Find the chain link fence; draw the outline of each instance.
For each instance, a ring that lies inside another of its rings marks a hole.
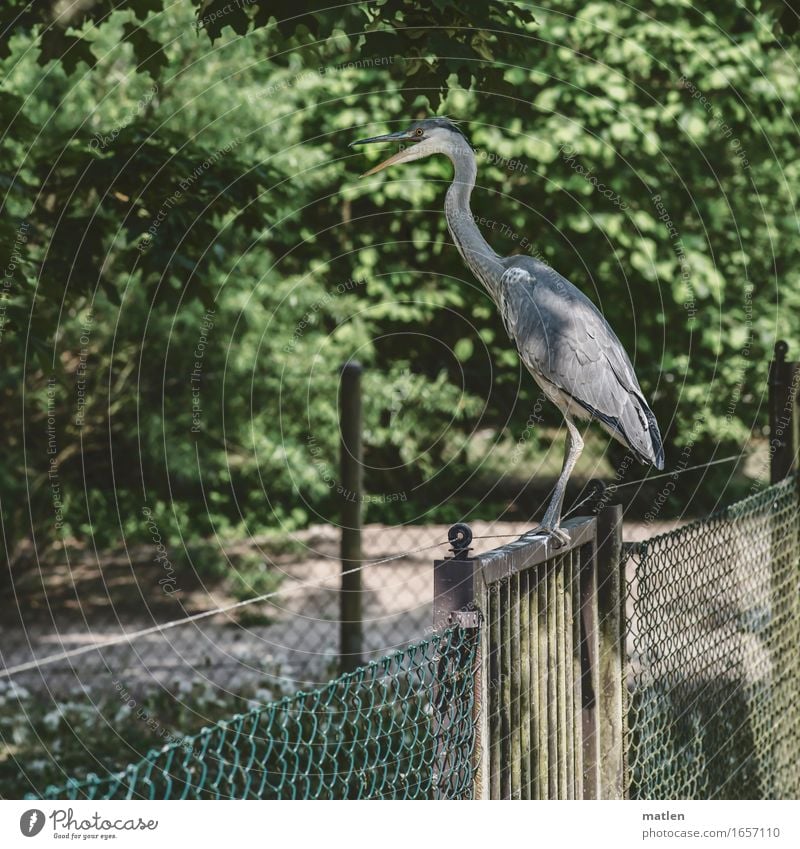
[[[708,518],[624,548],[626,630],[618,649],[626,659],[625,681],[613,675],[627,696],[625,741],[627,793],[635,799],[796,798],[800,795],[800,773],[797,768],[800,731],[800,519],[798,479],[795,475]],[[392,639],[413,639],[409,646],[310,692],[300,691],[271,704],[267,687],[250,712],[231,715],[195,735],[185,734],[120,772],[84,779],[47,792],[50,798],[208,798],[397,798],[466,797],[472,794],[474,738],[481,717],[474,698],[476,630],[454,630],[428,638],[432,592],[431,555],[440,553],[445,527],[426,529],[435,545],[365,568],[365,632],[368,651],[386,655]],[[184,626],[183,643],[170,637],[168,650],[176,654],[175,666],[204,674],[196,658],[204,651],[222,653],[227,661],[257,678],[272,675],[265,654],[239,652],[222,641],[210,624]],[[267,630],[287,621],[323,623],[332,649],[326,661],[335,669],[338,622],[334,615],[337,581],[307,597],[287,595]],[[283,636],[282,647],[320,659],[319,631],[301,625],[296,637]],[[389,558],[397,543],[381,528],[377,542],[365,548],[365,557]],[[130,677],[140,665],[150,677],[144,640],[136,640],[119,648],[132,652]],[[504,706],[515,717],[528,701],[534,706],[542,683],[537,675],[515,703]],[[498,638],[516,659],[518,635],[512,630]],[[412,604],[403,600],[401,589],[412,587],[419,571]],[[295,691],[297,674],[285,677],[285,692]],[[274,632],[262,642],[274,648],[279,642]],[[179,647],[194,642],[188,661]],[[212,671],[225,667],[219,659],[207,666]],[[331,621],[319,614],[330,603]]]
[[[474,669],[476,642],[473,634],[452,628],[330,682],[320,690],[295,695],[237,716],[149,754],[120,773],[99,777],[95,775],[46,790],[44,799],[390,799],[469,798],[472,788]]]
[[[797,739],[800,732],[800,602],[798,480],[794,475],[775,486],[682,529],[629,546],[627,608],[629,725],[627,736],[630,796],[639,799],[752,799],[797,798],[800,794]]]
[[[34,692],[46,692],[55,699],[84,691],[101,697],[118,681],[139,699],[154,690],[178,694],[190,684],[202,684],[232,694],[267,685],[280,694],[325,682],[338,673],[340,654],[340,592],[342,567],[338,557],[338,528],[319,530],[312,546],[283,564],[267,566],[279,579],[277,596],[242,609],[100,649],[14,675],[16,684]],[[364,561],[382,561],[363,569],[363,660],[376,659],[428,634],[432,613],[432,556],[445,551],[446,526],[388,529],[375,526],[364,529]],[[98,643],[169,621],[183,608],[142,604],[134,613],[117,609],[97,609],[92,592],[76,593],[72,605],[53,612],[52,618],[0,626],[2,664],[8,668],[58,652]],[[222,597],[211,589],[202,605],[209,608]],[[146,591],[135,581],[129,588],[134,595]]]
[[[279,696],[327,682],[340,670],[341,570],[338,527],[318,527],[309,534],[302,550],[264,567],[280,577],[277,596],[242,609],[137,638],[16,674],[13,681],[32,692],[43,692],[55,700],[85,692],[101,700],[120,684],[139,701],[152,692],[179,695],[196,684],[233,695],[267,689]],[[431,631],[433,586],[432,559],[447,554],[447,525],[385,527],[374,525],[363,528],[362,613],[363,661],[374,660],[426,636]],[[181,608],[142,604],[133,614],[114,604],[99,606],[93,600],[98,590],[75,587],[72,605],[64,604],[47,620],[0,624],[0,655],[6,668],[49,655],[108,640],[171,620]],[[487,545],[527,530],[525,523],[477,522],[475,531],[488,534]],[[227,601],[212,587],[196,597],[200,610]],[[107,568],[107,584],[133,573],[127,564],[115,572]],[[136,579],[126,591],[132,595],[144,594],[147,581]]]
[[[9,614],[0,625],[0,665],[11,673],[0,677],[0,747],[8,756],[0,761],[0,796],[16,797],[91,771],[117,771],[155,747],[175,742],[220,719],[294,694],[319,688],[341,673],[340,642],[341,635],[339,533],[335,526],[316,526],[301,536],[301,543],[270,559],[266,568],[280,575],[280,582],[246,588],[246,598],[264,589],[278,593],[268,600],[163,630],[157,628],[181,617],[236,601],[215,584],[192,590],[179,570],[181,599],[168,598],[157,589],[158,568],[136,559],[136,568],[121,557],[105,557],[101,571],[90,561],[78,568],[71,564],[67,575],[43,574],[44,600],[37,614],[26,601],[17,624]],[[370,524],[364,528],[363,611],[363,662],[379,659],[428,636],[432,632],[433,558],[446,555],[447,525],[384,527]],[[493,534],[512,535],[525,529],[522,523],[483,523],[475,526]],[[238,547],[252,563],[254,551],[267,549],[259,538]],[[124,638],[155,627],[155,632]]]

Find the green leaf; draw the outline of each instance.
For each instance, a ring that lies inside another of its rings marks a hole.
[[[453,351],[457,359],[461,362],[466,362],[472,356],[474,348],[473,340],[467,337],[465,337],[458,340],[454,346]]]
[[[123,40],[132,45],[137,61],[137,70],[149,73],[151,77],[155,79],[159,77],[162,69],[169,63],[162,45],[153,39],[143,27],[129,21],[123,28]]]
[[[51,25],[43,33],[40,40],[40,51],[38,59],[39,64],[44,65],[54,59],[59,60],[67,74],[73,73],[79,63],[85,63],[89,68],[93,68],[97,61],[91,50],[90,42],[77,36],[67,35],[57,26]]]

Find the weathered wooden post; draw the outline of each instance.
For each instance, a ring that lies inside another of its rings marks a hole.
[[[354,670],[363,663],[362,586],[361,571],[350,571],[362,565],[361,514],[363,479],[361,375],[363,369],[357,361],[349,361],[342,367],[339,399],[340,411],[340,462],[341,492],[340,496],[341,554],[342,571],[340,597],[340,668],[342,673]]]
[[[770,441],[769,445],[770,463],[770,483],[775,484],[787,477],[796,467],[796,416],[795,411],[799,371],[797,362],[786,361],[788,344],[780,339],[775,345],[774,358],[770,364],[768,382],[768,396]]]
[[[596,724],[598,734],[599,780],[597,799],[624,799],[624,716],[625,624],[624,611],[626,586],[622,553],[622,506],[604,504],[597,512],[597,600],[599,652],[597,662],[598,687],[595,694]]]
[[[581,732],[582,796],[586,799],[600,799],[600,762],[597,694],[600,684],[598,669],[599,647],[599,614],[597,593],[598,577],[597,536],[595,527],[595,539],[586,556],[581,557],[579,579],[580,599],[578,620],[580,641],[580,655],[581,703],[574,708],[580,717]],[[605,488],[600,480],[592,480],[589,485],[594,487],[590,508],[595,514],[599,509]]]
[[[583,762],[583,779],[584,799],[620,799],[624,797],[624,710],[623,687],[625,648],[624,606],[625,580],[622,559],[622,509],[620,505],[609,505],[607,488],[600,480],[594,480],[591,510],[596,516],[596,546],[592,557],[586,559],[581,568],[581,627]]]

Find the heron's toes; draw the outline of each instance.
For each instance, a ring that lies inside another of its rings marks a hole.
[[[552,527],[544,525],[541,525],[532,532],[535,535],[547,535],[553,540],[557,547],[567,546],[571,540],[567,531],[559,527]]]

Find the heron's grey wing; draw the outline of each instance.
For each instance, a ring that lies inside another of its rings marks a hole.
[[[521,263],[508,267],[501,279],[499,305],[507,331],[517,347],[523,363],[536,377],[549,383],[600,422],[644,461],[663,468],[663,451],[656,421],[645,400],[627,354],[606,320],[592,302],[572,284],[549,267],[523,258]]]

